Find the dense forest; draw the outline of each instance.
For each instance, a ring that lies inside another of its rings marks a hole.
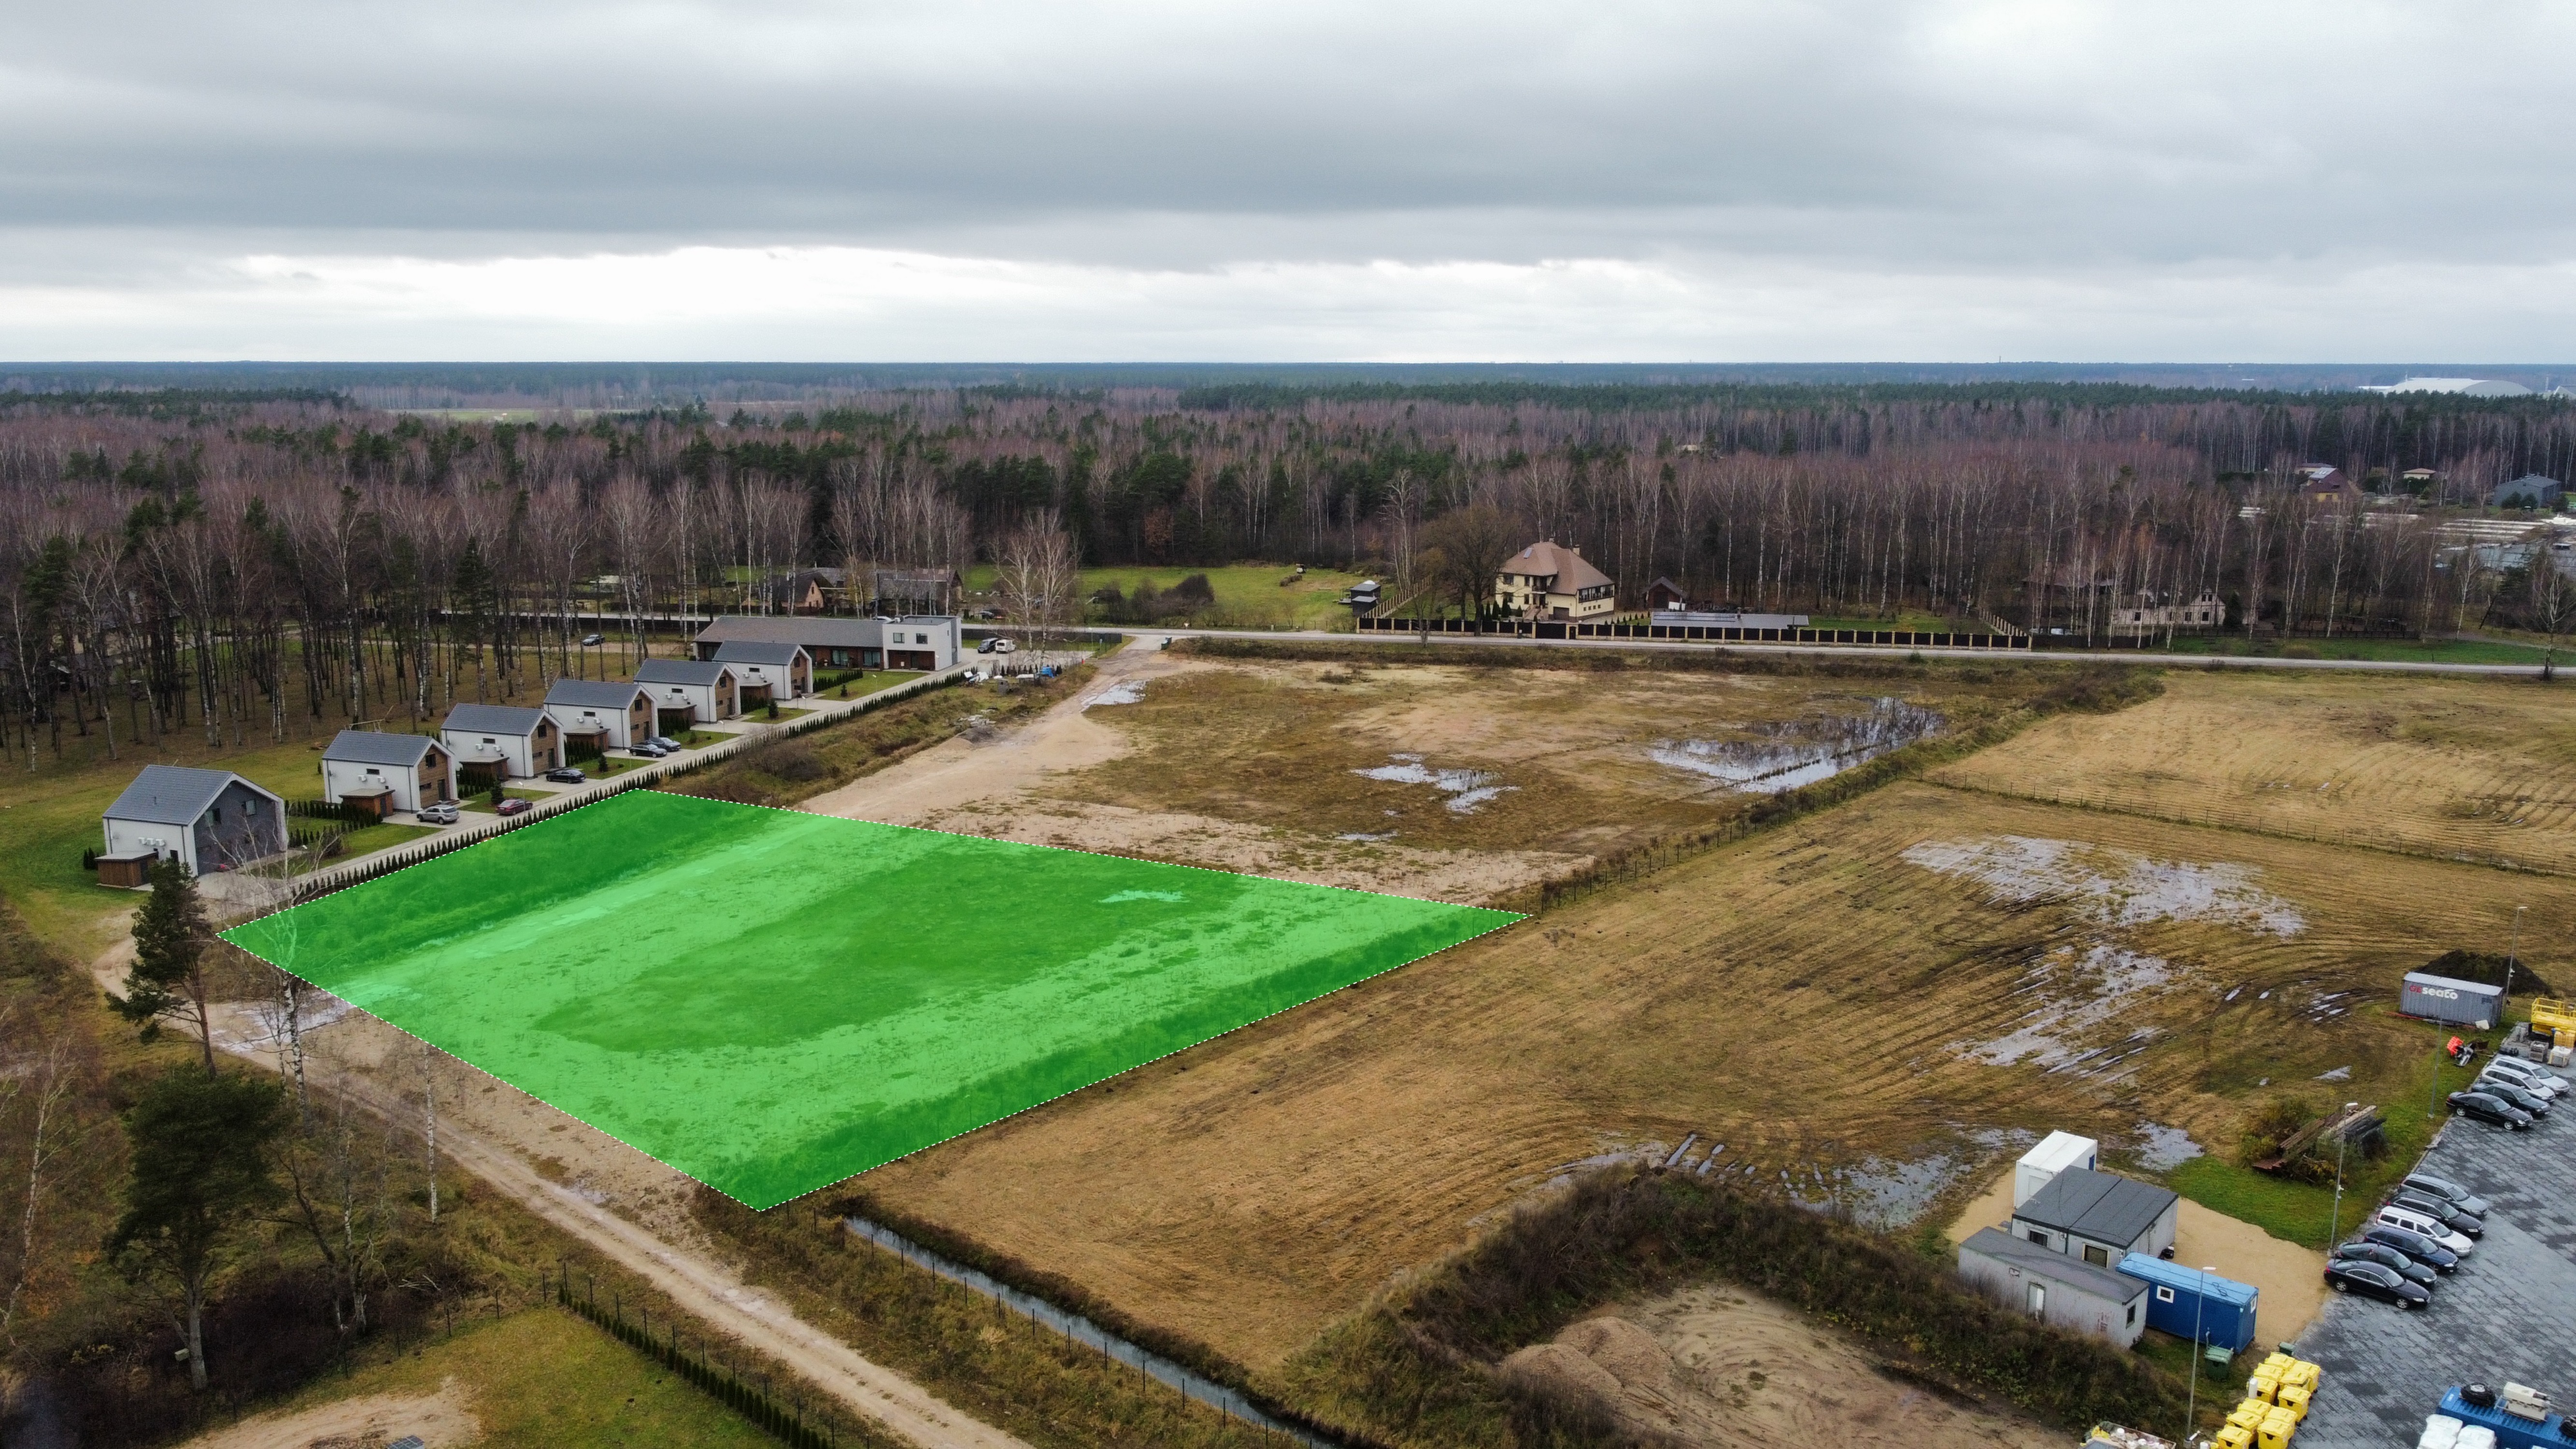
[[[1028,557],[1033,531],[1082,564],[1215,565],[1237,560],[1347,564],[1388,576],[1390,607],[1472,608],[1500,545],[1546,537],[1581,546],[1633,609],[1656,577],[1676,579],[1694,601],[1862,619],[1929,613],[1973,628],[2054,629],[2109,643],[2118,607],[2213,592],[2226,598],[2228,628],[2277,633],[2437,634],[2479,622],[2511,562],[2457,530],[2507,478],[2576,468],[2576,412],[2561,400],[2216,392],[2050,383],[1850,386],[1241,381],[1159,388],[945,387],[714,409],[701,404],[501,423],[375,410],[325,390],[0,393],[0,632],[15,751],[58,731],[280,733],[290,697],[355,718],[416,717],[584,668],[577,635],[601,621],[771,607],[766,581],[802,566],[946,571]],[[2333,464],[2364,491],[2321,498],[2305,487],[2304,465]]]

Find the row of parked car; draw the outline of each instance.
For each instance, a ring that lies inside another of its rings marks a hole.
[[[2377,1298],[2410,1310],[2427,1308],[2437,1279],[2454,1272],[2484,1234],[2484,1218],[2491,1205],[2464,1185],[2429,1173],[2418,1172],[2407,1176],[2375,1210],[2356,1236],[2332,1249],[2324,1279],[2335,1292]]]
[[[2569,1081],[2538,1065],[2516,1057],[2494,1057],[2468,1089],[2451,1094],[2449,1101],[2455,1113],[2512,1130],[2522,1130],[2549,1116],[2555,1100],[2569,1090]]]

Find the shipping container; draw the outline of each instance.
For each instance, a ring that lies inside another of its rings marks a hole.
[[[2500,987],[2415,972],[2404,975],[2400,1013],[2446,1024],[2491,1030],[2501,1020],[2504,996]]]
[[[2240,1353],[2255,1340],[2259,1292],[2255,1287],[2196,1269],[2133,1252],[2121,1260],[2116,1271],[2149,1285],[2147,1326],[2189,1340],[2195,1338]]]
[[[2098,1145],[2096,1140],[2061,1131],[2054,1132],[2023,1156],[2016,1165],[2012,1206],[2018,1209],[2051,1181],[2058,1172],[2069,1168],[2098,1169]]]

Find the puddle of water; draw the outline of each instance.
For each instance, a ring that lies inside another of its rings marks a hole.
[[[2134,1157],[2140,1167],[2150,1172],[2166,1172],[2204,1154],[2204,1150],[2183,1130],[2150,1122],[2141,1122],[2137,1129],[2139,1144],[2134,1150]]]
[[[2060,947],[2025,976],[2016,991],[2033,991],[2040,1001],[2011,1033],[1988,1042],[1953,1044],[1973,1059],[1998,1067],[2010,1067],[2028,1058],[2051,1070],[2075,1065],[2099,1051],[2078,1053],[2076,1036],[2115,1017],[2133,999],[2168,985],[2177,973],[2164,958],[2098,943],[2078,957],[2073,947]],[[2152,1033],[2142,1033],[2130,1039],[2133,1043]]]
[[[1909,1227],[1936,1196],[1977,1165],[1974,1159],[1938,1152],[1911,1161],[1891,1160],[1873,1155],[1854,1163],[1822,1173],[1814,1183],[1791,1192],[1792,1199],[1812,1209],[1845,1208],[1857,1224],[1882,1231]]]
[[[2291,903],[2254,887],[2255,869],[2238,864],[2161,861],[2136,854],[2053,839],[2003,836],[1972,839],[1922,842],[1903,851],[1902,859],[1940,874],[1963,876],[1986,887],[1994,901],[2018,903],[2050,898],[2071,899],[2087,917],[2107,926],[2135,927],[2163,921],[2209,921],[2288,938],[2304,931],[2304,918]]]
[[[1001,1303],[1088,1348],[1157,1379],[1180,1392],[1240,1420],[1315,1449],[1337,1449],[1330,1441],[1267,1415],[1237,1391],[1207,1379],[1177,1363],[1110,1334],[1085,1317],[994,1280],[987,1275],[913,1243],[889,1229],[859,1216],[844,1218],[847,1230],[933,1273]]]
[[[1437,769],[1425,765],[1420,755],[1394,754],[1389,765],[1352,771],[1364,778],[1402,784],[1430,785],[1451,796],[1445,807],[1454,813],[1468,814],[1515,787],[1496,783],[1499,777],[1491,772],[1468,769]]]
[[[1124,681],[1108,687],[1084,702],[1083,710],[1098,706],[1111,706],[1132,704],[1140,702],[1143,688],[1143,681]]]
[[[1653,761],[1721,781],[1741,793],[1774,794],[1815,783],[1936,732],[1944,722],[1937,713],[1891,698],[1880,698],[1867,714],[1793,720],[1757,727],[1753,740],[1719,741],[1691,739],[1659,742],[1647,751]]]

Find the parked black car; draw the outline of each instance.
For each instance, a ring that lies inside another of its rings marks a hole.
[[[2420,1264],[2431,1268],[2441,1274],[2448,1274],[2455,1270],[2459,1262],[2458,1257],[2439,1244],[2421,1234],[2384,1224],[2373,1223],[2359,1235],[2362,1240],[2393,1248]]]
[[[2334,1260],[2327,1265],[2323,1275],[2328,1286],[2338,1293],[2355,1293],[2393,1303],[2405,1309],[2422,1309],[2430,1305],[2429,1289],[2409,1280],[2394,1270],[2373,1262],[2346,1260]]]
[[[2475,1084],[2472,1092],[2498,1098],[2537,1119],[2547,1116],[2551,1109],[2549,1102],[2536,1093],[2489,1076]]]
[[[2407,1189],[2402,1185],[2389,1196],[2388,1202],[2428,1215],[2451,1230],[2471,1239],[2483,1238],[2483,1218],[2458,1210],[2446,1201],[2431,1194]]]
[[[2417,1172],[2408,1175],[2402,1182],[2403,1187],[2442,1198],[2451,1203],[2455,1210],[2483,1217],[2490,1211],[2491,1204],[2462,1184],[2427,1173]]]
[[[2330,1256],[2336,1260],[2374,1263],[2397,1272],[2408,1280],[2429,1289],[2438,1277],[2433,1270],[2415,1261],[2393,1247],[2374,1242],[2356,1240],[2338,1245]]]
[[[2529,1127],[2535,1119],[2530,1114],[2498,1097],[2484,1093],[2463,1091],[2450,1094],[2448,1101],[2455,1114],[2467,1116],[2512,1130],[2519,1130]]]
[[[546,771],[544,778],[553,782],[570,784],[583,783],[589,778],[577,767],[566,766]]]

